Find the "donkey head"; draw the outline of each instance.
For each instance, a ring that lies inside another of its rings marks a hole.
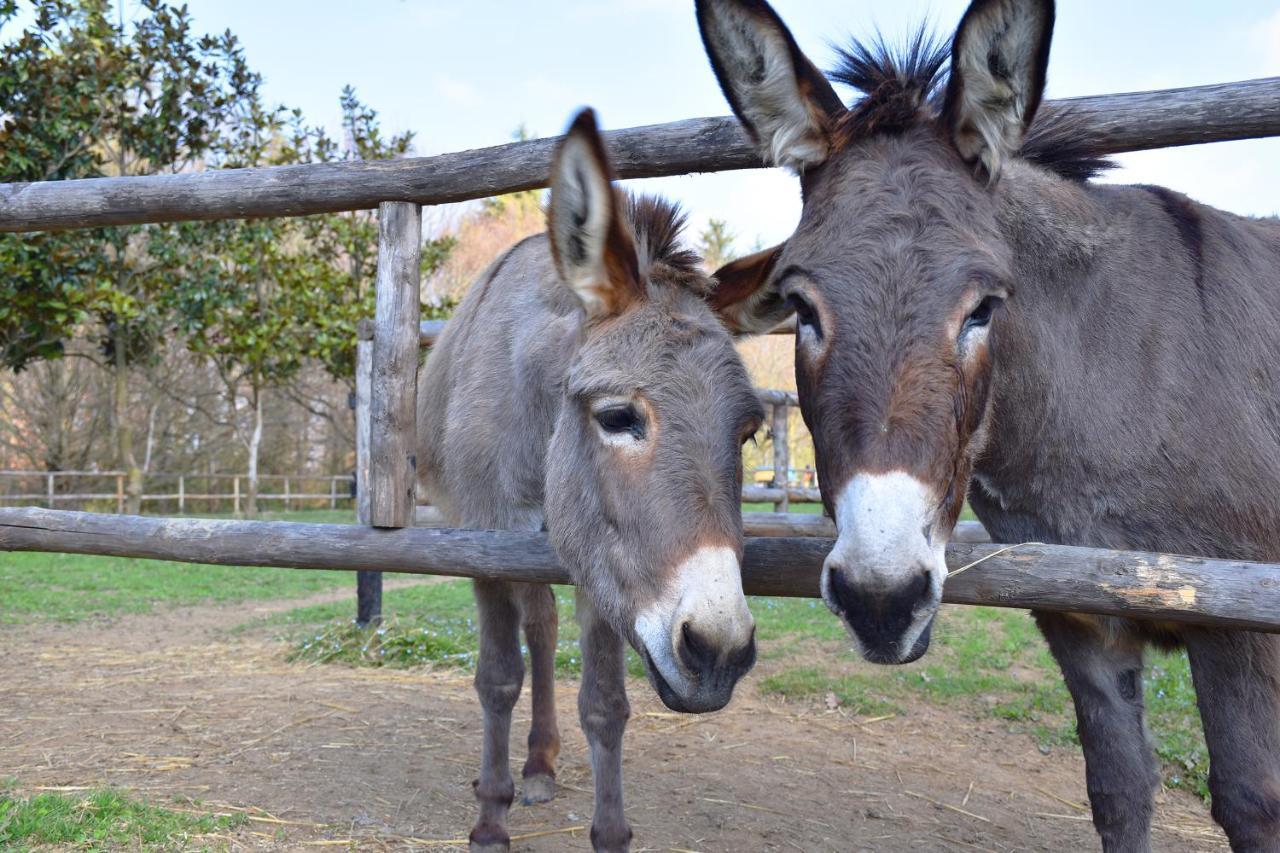
[[[834,77],[866,95],[847,109],[764,0],[698,0],[698,21],[714,70],[733,109],[767,161],[788,167],[801,177],[802,219],[786,245],[739,263],[737,305],[728,316],[743,331],[771,326],[793,312],[797,317],[796,366],[802,411],[815,440],[823,498],[838,527],[839,539],[824,565],[821,586],[827,605],[845,621],[861,653],[872,662],[905,663],[925,653],[946,574],[944,549],[962,506],[974,457],[982,450],[995,336],[1013,290],[1011,252],[998,226],[995,186],[1003,164],[1018,151],[1041,99],[1054,16],[1053,0],[974,0],[950,45],[950,77],[942,88],[948,50],[920,34],[898,58],[881,43],[849,49]]]
[[[562,143],[553,168],[549,209],[549,235],[560,283],[581,307],[581,337],[567,377],[562,408],[549,446],[546,480],[547,518],[553,542],[591,603],[643,658],[650,680],[665,703],[675,710],[701,712],[726,705],[737,681],[755,662],[754,624],[742,592],[741,444],[758,430],[764,413],[727,330],[707,302],[714,283],[697,269],[698,259],[676,245],[683,222],[677,207],[617,193],[591,111],[579,115]]]

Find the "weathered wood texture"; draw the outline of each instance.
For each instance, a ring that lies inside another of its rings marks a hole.
[[[372,365],[370,458],[371,524],[376,527],[406,527],[412,525],[416,486],[416,399],[420,305],[421,208],[411,203],[389,202],[379,206],[379,247]]]
[[[749,485],[743,487],[743,500],[750,502],[760,502],[777,503],[785,495],[788,501],[794,503],[821,503],[820,489],[816,488],[789,486],[786,489]]]
[[[545,534],[441,529],[380,530],[361,526],[136,517],[27,508],[0,510],[0,550],[37,551],[169,560],[195,563],[311,569],[360,569],[532,582],[568,583],[568,575],[558,564]],[[1280,565],[1041,545],[1023,545],[998,554],[999,546],[958,544],[948,547],[947,560],[953,571],[989,554],[990,559],[948,580],[943,600],[953,603],[1090,613],[1280,633]],[[819,572],[832,541],[818,538],[756,538],[747,540],[743,577],[748,594],[817,598]]]
[[[356,396],[356,460],[357,520],[360,525],[370,526],[372,517],[370,486],[371,392],[372,381],[374,324],[362,320],[357,329]],[[382,573],[373,571],[357,571],[357,624],[363,627],[381,622],[382,596]]]
[[[387,200],[439,205],[545,186],[557,138],[548,138],[425,158],[212,171],[177,175],[0,185],[0,231],[32,231],[157,222],[301,215],[372,208]],[[1050,102],[1079,114],[1104,152],[1119,152],[1280,135],[1280,77],[1197,87],[1077,98]],[[611,158],[621,178],[653,177],[762,167],[758,155],[734,118],[697,118],[605,133]]]
[[[744,512],[743,517],[744,530],[747,536],[768,537],[812,537],[832,539],[838,534],[831,518],[814,513],[792,513]],[[974,521],[961,521],[956,526],[950,541],[955,543],[974,544],[991,543],[991,537],[981,523]]]
[[[443,332],[447,321],[443,320],[426,320],[421,322],[419,341],[421,348],[427,348],[433,346]],[[794,335],[795,331],[794,316],[770,331],[770,335]]]
[[[787,513],[789,508],[789,497],[786,490],[790,482],[789,421],[789,406],[779,401],[771,406],[771,433],[773,456],[774,487],[783,491],[780,499],[774,501],[774,511],[780,513]]]

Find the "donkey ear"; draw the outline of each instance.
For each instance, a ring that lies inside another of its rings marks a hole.
[[[617,315],[643,296],[637,251],[630,228],[622,217],[617,193],[612,185],[613,175],[592,109],[586,109],[578,114],[558,148],[552,167],[548,221],[548,228],[553,257],[559,275],[581,303],[589,318],[596,319]]]
[[[943,120],[955,147],[969,164],[981,164],[989,181],[997,178],[1003,161],[1017,152],[1042,100],[1055,16],[1054,0],[974,0],[960,23],[952,47],[951,72],[943,108]]]
[[[786,319],[791,310],[770,284],[770,279],[786,243],[728,263],[714,274],[717,286],[708,300],[730,331],[736,334],[761,334],[769,331]]]
[[[831,152],[830,128],[846,110],[827,79],[800,50],[788,28],[765,0],[696,0],[697,17],[704,45],[721,87],[734,112],[760,150],[765,161],[799,172],[825,161]]]

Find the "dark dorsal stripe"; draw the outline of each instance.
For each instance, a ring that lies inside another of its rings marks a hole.
[[[1167,215],[1172,219],[1192,263],[1195,283],[1202,310],[1205,306],[1204,281],[1204,241],[1203,220],[1194,202],[1185,196],[1160,186],[1144,186],[1143,188],[1158,198]]]

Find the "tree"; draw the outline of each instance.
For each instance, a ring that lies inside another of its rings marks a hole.
[[[102,175],[131,176],[178,172],[192,168],[214,150],[227,119],[247,99],[255,99],[261,78],[249,71],[240,45],[230,32],[217,36],[195,36],[186,8],[171,6],[162,0],[144,0],[134,23],[112,22],[110,0],[32,0],[35,21],[7,46],[0,61],[0,113],[6,115],[0,145],[5,180],[41,180]],[[142,226],[63,235],[23,235],[3,243],[0,260],[16,272],[8,287],[20,291],[0,315],[5,361],[18,368],[33,358],[60,356],[63,342],[83,321],[93,322],[101,361],[112,370],[118,465],[129,472],[129,511],[139,511],[143,475],[134,452],[129,383],[134,368],[150,358],[172,322],[165,293],[181,279],[172,275],[181,237],[193,230],[166,226]],[[17,0],[0,0],[0,23],[16,16]]]
[[[110,34],[104,17],[92,3],[40,2],[33,4],[34,23],[0,46],[0,182],[23,182],[86,177],[98,174],[99,157],[93,146],[104,116],[97,98],[101,75],[98,44]],[[59,357],[64,342],[84,317],[87,290],[98,268],[90,248],[101,236],[73,232],[0,236],[0,362],[17,370],[34,360]],[[0,28],[14,19],[18,11],[17,0],[0,0]]]
[[[323,304],[316,305],[309,321],[307,351],[336,379],[353,384],[355,368],[356,325],[361,319],[374,316],[374,289],[378,243],[377,211],[352,211],[304,218],[301,222],[302,236],[312,260],[326,265],[312,269],[317,295],[323,294]],[[383,138],[376,111],[360,101],[354,89],[347,85],[340,95],[342,143],[330,137],[323,127],[306,127],[299,112],[293,114],[290,156],[293,162],[330,162],[396,159],[412,152],[413,132]],[[422,274],[425,279],[445,261],[457,241],[448,235],[426,240],[422,248]],[[452,304],[423,304],[425,317],[447,315]]]
[[[698,250],[702,257],[705,267],[709,272],[713,272],[736,257],[733,246],[735,239],[725,220],[710,218],[699,236],[698,245]]]

